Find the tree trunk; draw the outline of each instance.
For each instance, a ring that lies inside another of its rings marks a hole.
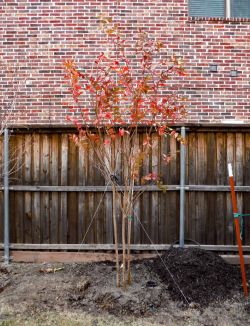
[[[119,260],[118,241],[118,233],[117,226],[116,207],[116,189],[114,184],[112,185],[113,203],[112,211],[113,223],[114,239],[115,245],[115,249],[116,267],[116,281],[117,287],[120,287],[120,283],[119,266]]]

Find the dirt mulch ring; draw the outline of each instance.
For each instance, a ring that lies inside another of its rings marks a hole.
[[[250,319],[249,304],[244,300],[241,285],[241,276],[239,267],[227,263],[214,253],[198,249],[181,249],[171,248],[159,258],[132,263],[133,284],[126,291],[115,286],[116,273],[114,263],[74,264],[11,264],[8,268],[0,267],[0,322],[14,316],[34,316],[52,311],[59,312],[74,312],[91,314],[96,316],[105,314],[128,320],[132,318],[141,318],[145,321],[150,320],[150,325],[185,325],[187,321],[192,325],[220,325],[219,321],[221,320],[221,325],[250,325]],[[114,325],[119,325],[116,318]],[[109,325],[113,324],[109,319]]]

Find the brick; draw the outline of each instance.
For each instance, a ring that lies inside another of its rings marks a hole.
[[[189,115],[185,121],[194,123],[211,122],[221,123],[225,119],[241,119],[250,123],[249,105],[250,93],[250,19],[200,18],[195,19],[188,17],[188,0],[166,0],[150,1],[127,0],[119,1],[119,6],[115,0],[103,1],[90,0],[85,2],[81,0],[72,2],[63,0],[24,0],[18,1],[6,0],[0,2],[0,41],[1,61],[7,65],[12,65],[16,72],[15,76],[3,69],[0,73],[0,89],[4,90],[0,95],[0,102],[6,95],[10,97],[12,84],[16,84],[21,80],[18,99],[16,109],[19,119],[16,123],[21,124],[46,124],[50,123],[65,124],[66,109],[64,103],[70,100],[67,90],[63,87],[65,83],[62,63],[65,59],[73,58],[85,68],[91,66],[94,59],[101,51],[105,51],[105,36],[100,32],[98,14],[108,14],[123,25],[123,32],[128,38],[128,44],[132,44],[136,39],[136,32],[140,26],[148,33],[151,38],[157,38],[164,42],[170,52],[183,57],[188,73],[186,77],[172,80],[170,86],[179,86],[181,93],[187,97]],[[218,64],[218,73],[213,73],[209,71],[209,64]],[[233,68],[241,72],[238,77],[230,77],[230,72]]]

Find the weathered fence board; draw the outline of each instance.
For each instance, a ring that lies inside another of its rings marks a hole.
[[[11,164],[10,187],[10,211],[11,243],[73,244],[82,242],[92,244],[113,242],[112,217],[112,195],[110,185],[106,186],[105,181],[95,163],[93,150],[80,151],[72,142],[67,131],[56,132],[52,130],[40,133],[13,133],[10,140]],[[234,245],[234,229],[226,163],[232,162],[234,171],[239,209],[244,213],[250,213],[250,130],[213,129],[212,131],[200,129],[187,131],[186,148],[186,200],[185,204],[186,220],[185,238],[204,244]],[[159,143],[159,138],[155,135],[153,140],[154,146],[150,157],[144,160],[140,173],[140,178],[152,170],[160,174],[164,183],[170,186],[166,193],[161,192],[156,186],[144,186],[139,179],[136,183],[136,192],[144,191],[135,205],[132,232],[133,244],[166,243],[170,244],[178,239],[179,231],[179,201],[180,163],[179,150],[180,144],[171,138],[164,144]],[[122,156],[115,161],[116,149],[123,145],[119,138],[113,146],[112,163],[117,162],[118,178],[122,180]],[[245,218],[245,224],[243,241],[245,245],[250,244],[250,218]],[[167,166],[159,159],[163,153],[167,154],[172,151],[172,160]],[[0,211],[0,242],[3,242],[3,215]],[[146,136],[142,132],[135,143],[141,148]],[[0,154],[0,171],[1,175],[3,158]],[[0,191],[0,203],[3,207],[3,195]],[[122,223],[118,212],[118,226]],[[115,204],[119,211],[119,199]],[[0,149],[2,154],[2,140],[0,140]]]

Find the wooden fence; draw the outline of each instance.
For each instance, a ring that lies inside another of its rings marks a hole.
[[[113,244],[112,221],[112,196],[110,187],[106,187],[105,181],[92,162],[93,154],[91,150],[83,152],[78,149],[69,138],[70,130],[44,130],[28,132],[14,132],[10,139],[11,164],[10,185],[10,243],[76,244],[82,242],[92,244]],[[230,245],[235,243],[233,221],[227,171],[227,162],[232,162],[234,169],[239,209],[243,213],[250,213],[250,128],[240,129],[212,128],[191,128],[187,130],[186,165],[185,238],[194,240],[203,244]],[[168,191],[164,193],[154,186],[136,185],[136,191],[145,190],[134,208],[133,231],[133,244],[150,244],[150,239],[156,244],[170,244],[179,238],[179,205],[180,161],[179,144],[172,138],[163,147],[156,135],[154,140],[156,144],[149,159],[143,162],[141,176],[153,169],[161,174],[163,182],[168,185]],[[250,245],[250,218],[245,218],[244,237],[244,245]],[[172,151],[172,159],[168,166],[161,163],[160,155]],[[3,242],[3,217],[1,211],[0,222],[0,242]],[[138,139],[138,146],[142,146],[145,135],[141,133]],[[96,215],[85,238],[85,234],[95,213]],[[0,203],[3,207],[3,196],[1,191]],[[0,167],[3,159],[0,156]]]

